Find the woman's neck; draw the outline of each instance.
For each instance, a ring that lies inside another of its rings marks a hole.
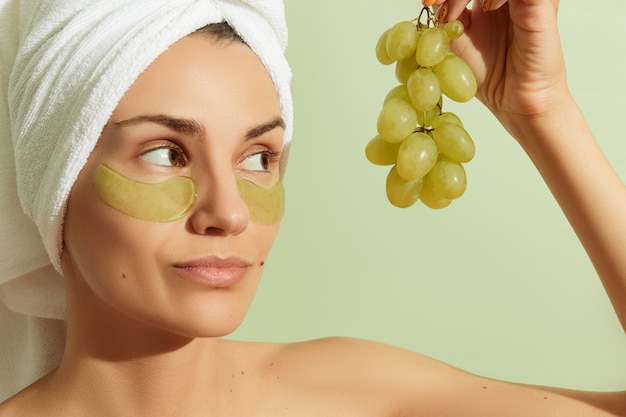
[[[185,336],[165,329],[152,326],[126,316],[83,293],[81,298],[68,293],[68,321],[67,338],[64,356],[60,367],[41,383],[52,395],[46,398],[51,402],[74,408],[63,415],[86,415],[98,417],[94,410],[103,415],[146,416],[157,417],[161,415],[206,415],[206,409],[219,409],[225,389],[229,393],[234,388],[228,384],[236,381],[230,376],[241,372],[236,346],[241,344],[214,337],[198,338]]]
[[[68,338],[65,356],[58,369],[50,376],[48,385],[55,394],[54,398],[67,398],[63,403],[72,404],[84,415],[96,416],[92,410],[97,410],[104,415],[188,415],[193,416],[195,411],[208,406],[219,398],[219,381],[223,381],[223,375],[232,364],[222,353],[221,339],[149,340],[143,335],[129,335],[125,338],[116,338],[103,341],[101,337],[87,341],[83,338]],[[99,342],[105,342],[106,349],[98,349]]]
[[[56,393],[55,398],[66,398],[65,403],[74,405],[76,410],[81,412],[85,415],[96,416],[93,410],[97,410],[104,415],[148,415],[152,416],[167,415],[187,415],[194,416],[196,411],[204,409],[219,398],[219,382],[228,365],[222,356],[220,346],[221,342],[217,339],[194,339],[175,348],[161,346],[151,352],[143,349],[143,355],[138,355],[139,351],[135,345],[129,348],[130,355],[120,355],[113,359],[113,355],[94,355],[93,349],[84,349],[69,340],[67,352],[60,366],[48,380],[52,392]],[[119,354],[125,348],[120,346]]]

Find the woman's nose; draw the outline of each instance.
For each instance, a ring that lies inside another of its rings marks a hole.
[[[249,209],[239,194],[236,178],[232,177],[204,181],[198,184],[198,196],[196,204],[192,209],[189,219],[191,229],[197,234],[221,236],[236,235],[244,231],[249,223],[250,217]]]

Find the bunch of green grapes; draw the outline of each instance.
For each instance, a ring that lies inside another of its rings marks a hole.
[[[399,84],[387,93],[377,123],[377,134],[367,145],[365,151],[367,159],[374,164],[392,166],[387,176],[386,187],[387,198],[395,206],[403,208],[411,206],[418,200],[427,206],[436,209],[445,207],[464,193],[466,188],[466,173],[463,165],[474,157],[475,145],[458,116],[451,112],[443,112],[443,96],[457,102],[466,102],[475,96],[477,88],[476,80],[470,68],[461,58],[449,51],[450,41],[460,37],[465,29],[459,20],[453,20],[441,25],[435,19],[430,8],[425,7],[417,20],[399,22],[382,33],[376,46],[376,56],[380,63],[387,65],[395,64],[395,74]],[[426,23],[420,22],[426,13]]]

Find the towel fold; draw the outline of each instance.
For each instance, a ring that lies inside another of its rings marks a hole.
[[[292,101],[290,92],[291,72],[284,55],[287,44],[287,31],[282,0],[70,0],[0,0],[0,132],[3,150],[0,154],[0,252],[6,257],[0,264],[0,402],[41,376],[58,363],[64,338],[65,301],[60,262],[62,227],[65,205],[72,187],[107,121],[125,92],[145,68],[173,43],[206,24],[227,21],[261,59],[272,78],[278,91],[286,125],[285,142],[287,152],[293,129]]]

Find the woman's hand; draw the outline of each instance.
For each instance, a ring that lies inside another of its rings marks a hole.
[[[540,120],[559,107],[570,96],[566,81],[564,61],[557,26],[558,0],[484,0],[488,10],[483,10],[483,2],[474,0],[471,10],[466,8],[467,0],[424,0],[438,6],[441,13],[447,9],[445,20],[458,19],[465,24],[465,35],[451,43],[453,50],[471,66],[479,84],[477,96],[518,140],[522,140],[520,129],[535,120]]]

